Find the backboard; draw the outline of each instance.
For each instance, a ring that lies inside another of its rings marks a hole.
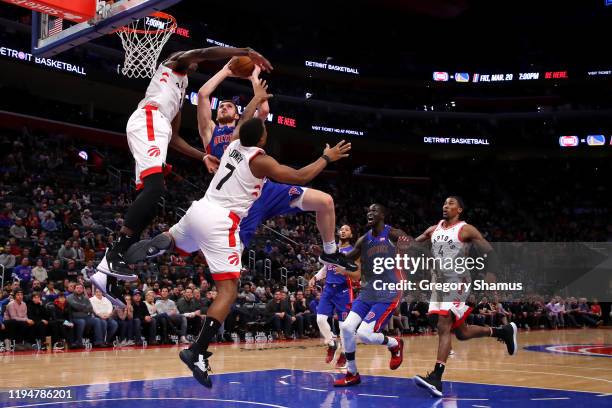
[[[49,57],[107,34],[111,33],[135,20],[140,19],[153,13],[168,8],[182,0],[118,0],[114,1],[96,0],[80,0],[72,1],[43,0],[23,2],[15,0],[2,0],[32,9],[32,54],[36,56]],[[87,16],[92,15],[86,13],[78,14],[83,10],[76,10],[76,3],[82,8],[83,3],[88,3],[89,9],[94,13],[92,18],[82,22],[77,22],[84,19],[83,15]],[[61,8],[48,6],[54,2],[60,3]],[[69,9],[71,3],[75,4],[73,11]],[[38,7],[31,7],[32,4],[42,4]]]

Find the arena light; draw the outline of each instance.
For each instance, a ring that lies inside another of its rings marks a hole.
[[[86,76],[85,67],[54,59],[41,57],[34,57],[31,53],[24,51],[4,46],[0,46],[0,55],[14,59],[32,63],[67,72],[75,73],[81,75]]]
[[[356,75],[360,75],[358,68],[342,66],[340,65],[330,64],[326,62],[324,63],[314,61],[310,61],[306,60],[305,65],[306,67],[320,69],[325,70],[329,70],[338,72],[342,72]]]
[[[212,44],[223,47],[233,47],[233,46],[216,40],[208,38],[206,38],[206,42],[207,42],[210,44]]]
[[[364,136],[366,132],[359,130],[351,129],[335,128],[327,126],[317,125],[312,125],[311,128],[313,131],[320,132],[328,133],[343,134],[357,136]]]
[[[573,147],[578,146],[579,142],[579,140],[578,136],[571,135],[571,136],[565,135],[567,136],[561,136],[559,139],[559,145],[562,147]]]
[[[83,151],[79,151],[78,156],[84,160],[87,161],[88,159],[88,153],[86,151],[82,150]]]
[[[588,135],[586,141],[587,139],[587,144],[590,146],[601,146],[605,145],[606,141],[605,135]]]
[[[423,143],[428,144],[438,144],[461,145],[478,145],[487,146],[491,144],[490,140],[486,138],[476,138],[454,137],[423,137]]]

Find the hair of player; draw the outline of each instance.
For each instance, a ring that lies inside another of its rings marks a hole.
[[[388,212],[388,209],[383,205],[379,203],[375,203],[371,204],[374,205],[378,207],[380,212],[384,213],[383,214],[383,216],[387,216]]]
[[[465,204],[461,196],[456,195],[452,195],[447,198],[451,198],[457,201],[459,207],[463,209],[465,211],[466,209]]]
[[[265,128],[262,120],[258,118],[253,118],[244,122],[241,126],[239,132],[239,136],[241,144],[246,147],[256,146],[259,142],[264,133]]]
[[[235,100],[229,99],[224,99],[226,100],[222,100],[219,102],[219,106],[223,103],[229,103],[233,105],[237,115],[238,113],[238,109],[237,104],[233,101]]]

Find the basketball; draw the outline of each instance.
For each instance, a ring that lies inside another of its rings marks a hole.
[[[254,69],[255,65],[250,57],[244,56],[239,57],[234,57],[230,62],[229,69],[237,76],[243,78],[250,76]]]

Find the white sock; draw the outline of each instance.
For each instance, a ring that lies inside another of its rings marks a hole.
[[[330,326],[328,322],[328,316],[320,314],[317,314],[317,322],[320,332],[324,339],[326,345],[333,345],[333,335]]]
[[[353,374],[355,374],[358,372],[357,369],[356,360],[347,360],[347,371]]]
[[[391,349],[395,347],[399,344],[397,340],[393,337],[388,337],[388,341],[387,346],[390,350]]]
[[[333,242],[324,242],[323,245],[323,249],[326,254],[332,254],[336,252],[337,250],[337,246],[335,241],[331,241]]]

